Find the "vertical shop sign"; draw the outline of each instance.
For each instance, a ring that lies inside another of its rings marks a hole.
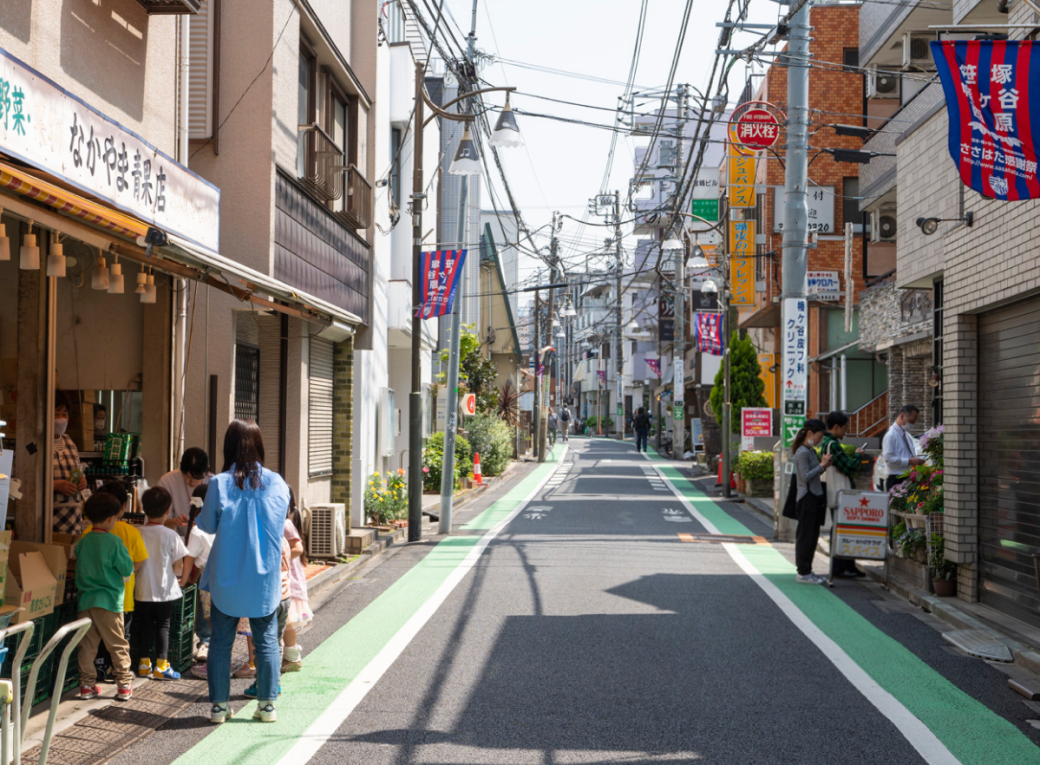
[[[755,186],[756,162],[754,154],[731,142],[728,153],[727,170],[728,199],[730,208],[752,208],[756,206],[756,190]]]
[[[730,304],[738,307],[755,306],[755,260],[757,225],[754,220],[730,221],[731,281],[733,298]]]
[[[783,446],[790,446],[797,431],[804,425],[806,413],[808,354],[807,341],[807,300],[803,298],[784,298],[782,310],[783,334],[783,350],[781,391],[783,400]]]

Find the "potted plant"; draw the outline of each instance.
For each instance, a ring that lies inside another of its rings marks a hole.
[[[896,539],[896,545],[902,557],[910,559],[916,560],[920,563],[927,563],[926,544],[926,539],[924,529],[909,528]]]
[[[957,567],[955,563],[946,559],[944,555],[944,537],[934,533],[931,538],[932,548],[929,564],[931,571],[932,583],[935,594],[940,597],[950,597],[956,594],[956,581]]]
[[[739,459],[739,467],[741,476],[745,484],[747,497],[767,497],[772,496],[774,475],[774,457],[772,452],[764,451],[749,451],[743,453]]]

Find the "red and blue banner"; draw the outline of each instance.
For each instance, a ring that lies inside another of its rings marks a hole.
[[[646,365],[650,368],[654,375],[659,378],[661,377],[660,360],[658,359],[645,358]]]
[[[1040,125],[1040,55],[1033,41],[932,41],[930,45],[944,91],[949,119],[949,150],[964,183],[987,198],[1009,201],[1040,198],[1040,181],[1037,176],[1037,152],[1033,137],[1034,125]]]
[[[722,321],[722,313],[703,313],[699,312],[694,315],[697,347],[700,352],[721,356],[723,354]]]
[[[443,316],[451,313],[467,252],[463,250],[444,250],[423,252],[421,267],[421,302],[416,314],[420,319],[428,319]]]

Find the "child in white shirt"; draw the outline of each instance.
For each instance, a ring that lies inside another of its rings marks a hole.
[[[169,492],[158,486],[150,489],[142,495],[141,502],[148,521],[141,529],[141,535],[149,555],[136,578],[135,593],[136,607],[135,628],[139,656],[138,676],[172,680],[180,679],[180,674],[169,665],[168,658],[170,623],[174,605],[183,595],[178,579],[183,569],[183,560],[189,552],[178,534],[164,525],[169,516],[172,501]]]

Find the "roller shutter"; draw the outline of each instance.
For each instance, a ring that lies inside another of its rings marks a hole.
[[[333,472],[333,401],[334,379],[334,344],[330,341],[315,337],[310,340],[308,416],[309,438],[309,476],[328,475]]]

